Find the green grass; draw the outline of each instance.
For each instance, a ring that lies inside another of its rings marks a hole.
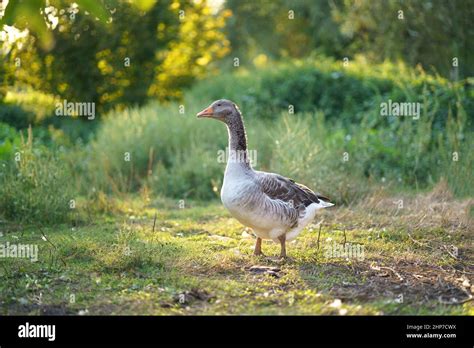
[[[32,226],[0,225],[0,244],[8,243],[39,244],[39,259],[36,263],[25,259],[1,258],[0,314],[144,314],[163,315],[186,314],[312,314],[347,315],[362,314],[377,315],[386,314],[447,315],[474,314],[472,303],[444,304],[439,300],[463,299],[470,290],[465,283],[467,269],[472,268],[473,254],[469,244],[472,222],[469,217],[469,201],[453,201],[444,205],[432,195],[404,197],[405,208],[397,211],[394,197],[376,196],[361,205],[324,211],[316,222],[322,221],[318,247],[318,225],[312,225],[288,246],[290,259],[283,263],[269,258],[252,256],[253,236],[228,214],[218,202],[202,204],[186,200],[184,208],[179,208],[179,202],[165,199],[149,202],[142,198],[114,200],[112,213],[94,215],[89,221],[79,212],[73,224],[48,227]],[[330,257],[326,248],[334,242],[343,243],[364,245],[364,259]],[[250,272],[249,268],[257,264],[281,268],[277,276]],[[266,241],[262,247],[267,256],[278,256],[278,245]],[[444,249],[453,245],[458,247],[459,255],[456,260]],[[399,294],[403,294],[403,303],[394,302]],[[430,210],[432,215],[424,219],[419,219]],[[41,238],[43,232],[48,241]]]

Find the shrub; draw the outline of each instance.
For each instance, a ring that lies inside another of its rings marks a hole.
[[[20,145],[20,136],[18,132],[12,127],[4,123],[0,123],[0,161],[10,159],[8,158],[13,158],[14,149]]]
[[[152,104],[140,109],[135,108],[111,114],[106,118],[97,132],[97,137],[91,144],[90,150],[91,158],[90,166],[87,171],[92,185],[98,189],[108,192],[118,191],[120,192],[137,190],[144,180],[149,178],[162,190],[165,186],[164,182],[168,182],[176,188],[167,188],[164,192],[173,192],[180,195],[185,195],[190,183],[177,182],[177,177],[171,177],[170,168],[184,173],[186,167],[190,176],[185,180],[183,173],[182,181],[192,179],[191,169],[192,157],[196,157],[196,161],[202,159],[202,163],[209,163],[211,159],[203,159],[211,152],[215,154],[217,150],[215,146],[217,141],[221,148],[225,148],[226,140],[226,134],[219,128],[224,126],[210,121],[206,122],[198,121],[195,115],[203,105],[195,103],[185,103],[185,114],[180,114],[178,104],[170,104],[166,106]],[[200,181],[199,185],[210,185],[211,177],[205,183]]]
[[[324,112],[328,121],[346,126],[362,122],[367,114],[380,115],[380,103],[389,99],[401,102],[405,101],[427,103],[434,115],[434,129],[444,129],[450,110],[456,115],[458,107],[469,110],[467,122],[471,130],[474,125],[474,81],[470,79],[456,83],[452,83],[440,77],[434,77],[421,71],[407,69],[404,65],[387,63],[379,65],[369,65],[361,60],[351,62],[348,67],[343,67],[342,63],[326,59],[322,59],[315,61],[311,60],[274,64],[270,67],[258,70],[243,70],[237,74],[223,74],[198,83],[190,92],[193,97],[203,100],[213,100],[223,98],[231,99],[239,104],[249,117],[264,118],[273,118],[278,116],[280,112],[288,112],[288,106],[293,104],[295,112],[312,112],[319,110]],[[373,127],[385,127],[387,123],[380,117],[374,117]]]
[[[14,127],[17,129],[23,129],[28,128],[28,126],[34,122],[34,114],[25,110],[19,106],[15,105],[4,104],[0,104],[0,123],[4,123]]]
[[[231,98],[240,105],[244,115],[249,137],[249,149],[258,149],[258,169],[281,173],[329,195],[339,203],[349,203],[362,197],[376,184],[422,189],[434,184],[443,176],[449,176],[448,182],[457,185],[455,192],[467,192],[461,186],[468,186],[472,179],[472,161],[468,154],[467,139],[472,138],[472,120],[473,104],[472,91],[457,84],[453,85],[442,79],[419,73],[404,70],[403,66],[383,65],[370,68],[362,64],[353,63],[345,70],[332,61],[278,66],[272,70],[255,71],[251,73],[227,74],[202,82],[189,91],[183,104],[186,112],[180,115],[178,104],[159,105],[152,104],[140,109],[135,108],[110,114],[98,130],[96,139],[91,143],[90,162],[86,171],[84,188],[96,187],[107,192],[134,192],[146,183],[158,193],[178,198],[212,199],[220,188],[224,166],[217,162],[217,151],[226,147],[227,136],[223,125],[213,121],[195,119],[195,113],[217,98]],[[380,117],[380,103],[389,100],[420,102],[422,113],[418,121],[408,117]],[[462,181],[455,183],[451,154],[458,151],[463,155],[456,170],[464,175]],[[295,102],[296,114],[289,114],[286,103]],[[131,161],[124,160],[126,152],[130,154]]]
[[[71,210],[69,201],[76,198],[70,183],[71,176],[64,162],[55,154],[43,147],[35,148],[33,144],[31,127],[30,127],[27,142],[22,141],[14,158],[0,162],[0,215],[5,219],[23,223],[47,224],[68,221]]]

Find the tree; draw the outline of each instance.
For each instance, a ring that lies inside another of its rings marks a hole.
[[[324,0],[318,1],[296,0],[251,1],[245,0],[226,0],[225,9],[230,10],[232,14],[226,25],[226,33],[231,43],[233,55],[244,61],[261,53],[275,59],[283,57],[292,57],[297,58],[304,57],[315,51],[331,56],[340,57],[345,44],[337,23],[331,18],[331,12],[334,4],[339,4],[340,0]]]
[[[55,0],[46,5],[44,0],[34,0],[33,9],[19,10],[25,7],[23,2],[11,0],[4,12],[9,24],[19,24],[19,28],[28,30],[28,39],[2,57],[11,69],[13,59],[20,58],[23,64],[14,73],[16,84],[28,84],[39,90],[59,96],[70,101],[95,102],[99,110],[103,111],[118,106],[132,104],[143,104],[150,96],[165,99],[180,97],[179,90],[189,85],[195,78],[202,76],[207,66],[227,52],[227,42],[220,29],[224,24],[223,19],[216,18],[210,11],[206,1],[180,0],[140,1],[124,1],[106,0],[95,2],[106,13],[97,18],[97,8],[90,12],[91,6],[88,0],[79,1]],[[25,13],[39,13],[47,29],[47,34],[41,33],[42,27],[24,19]],[[4,73],[4,80],[11,84],[11,80]]]
[[[472,53],[472,42],[474,42],[474,28],[471,21],[474,16],[474,4],[469,1],[452,1],[434,0],[412,1],[389,0],[381,1],[357,1],[345,0],[343,6],[338,7],[333,14],[336,21],[340,24],[343,35],[350,39],[349,50],[352,54],[359,52],[367,54],[370,58],[380,61],[385,59],[396,60],[402,60],[413,66],[420,64],[427,70],[433,69],[444,76],[459,77],[474,76],[474,57]]]
[[[249,60],[261,53],[275,59],[283,57],[299,58],[309,56],[313,51],[339,59],[360,54],[375,62],[387,60],[402,60],[412,66],[420,65],[429,70],[454,78],[474,76],[474,56],[472,52],[472,42],[474,42],[474,28],[471,23],[474,16],[474,3],[470,1],[419,0],[415,1],[389,0],[376,1],[368,0],[277,0],[271,1],[227,0],[224,7],[234,15],[227,21],[226,30],[234,55],[244,62]]]

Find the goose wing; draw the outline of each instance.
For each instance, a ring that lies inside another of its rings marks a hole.
[[[280,200],[289,204],[296,208],[301,207],[306,207],[313,203],[318,203],[322,200],[323,201],[329,202],[328,198],[320,194],[314,192],[304,185],[297,183],[293,180],[274,173],[257,172],[257,180],[263,192],[272,199]]]

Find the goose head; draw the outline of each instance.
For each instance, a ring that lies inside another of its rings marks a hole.
[[[236,104],[229,100],[224,99],[220,99],[215,101],[209,106],[197,114],[197,118],[211,118],[219,120],[227,124],[230,124],[234,118],[239,118],[241,117],[240,113]]]

